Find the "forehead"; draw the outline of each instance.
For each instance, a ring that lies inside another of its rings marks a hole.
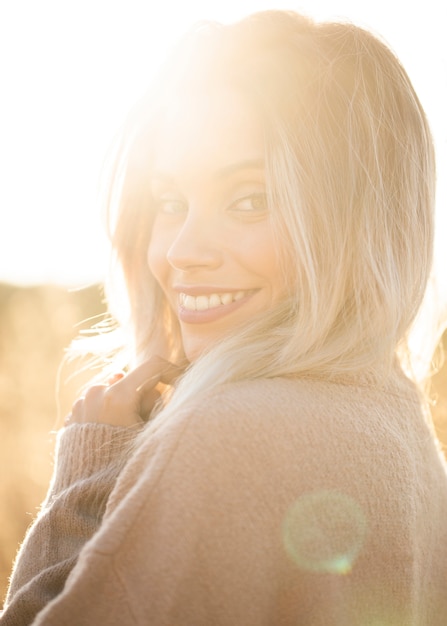
[[[220,87],[192,94],[188,94],[175,102],[171,102],[164,112],[157,134],[155,150],[155,170],[163,172],[172,173],[198,168],[204,171],[211,167],[220,169],[234,162],[259,159],[264,156],[264,136],[262,120],[260,115],[244,96],[235,90]]]

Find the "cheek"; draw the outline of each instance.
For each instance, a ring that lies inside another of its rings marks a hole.
[[[269,223],[265,223],[257,232],[252,233],[251,239],[245,240],[240,247],[241,251],[241,256],[244,256],[248,265],[269,283],[274,284],[283,282],[281,269],[282,264],[280,251],[278,249]]]
[[[263,255],[259,259],[260,265],[267,282],[271,285],[273,300],[281,299],[286,296],[289,287],[288,284],[292,276],[293,270],[290,264],[285,264],[284,253],[278,250],[275,241],[270,237],[265,243],[263,250]],[[287,267],[287,276],[284,272]]]
[[[167,252],[166,245],[162,238],[157,234],[156,229],[153,229],[149,243],[147,253],[147,262],[150,270],[154,277],[163,289],[163,284],[166,280],[167,274],[169,267],[167,260]]]

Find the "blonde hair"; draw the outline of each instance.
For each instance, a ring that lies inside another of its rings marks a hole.
[[[347,23],[316,23],[291,11],[260,12],[231,25],[202,24],[183,41],[148,98],[144,100],[127,124],[116,152],[108,197],[111,219],[111,241],[122,275],[127,311],[122,313],[123,294],[116,297],[110,284],[108,290],[111,309],[128,333],[133,360],[139,363],[155,353],[175,362],[183,357],[177,321],[146,264],[151,225],[151,197],[148,185],[156,127],[164,108],[175,94],[224,83],[242,91],[263,114],[265,128],[267,184],[278,248],[289,287],[288,298],[210,349],[189,368],[175,394],[177,407],[185,398],[213,385],[242,378],[305,375],[348,375],[364,372],[386,376],[397,356],[402,362],[408,354],[407,338],[424,296],[432,264],[435,170],[432,140],[426,117],[405,70],[391,51],[375,35]]]

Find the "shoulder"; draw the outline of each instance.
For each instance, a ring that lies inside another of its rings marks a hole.
[[[365,385],[306,378],[279,378],[248,380],[225,384],[204,392],[167,417],[161,416],[141,433],[138,446],[120,480],[125,492],[138,476],[144,475],[150,483],[154,484],[163,477],[188,473],[189,480],[206,472],[232,472],[232,468],[256,472],[260,466],[291,465],[299,458],[308,470],[317,463],[341,463],[340,450],[358,457],[368,448],[406,446],[404,422],[421,421],[420,408],[412,395],[393,393],[383,388]]]
[[[329,435],[336,436],[337,432],[377,430],[382,423],[399,422],[403,417],[420,416],[420,406],[417,398],[409,388],[403,392],[390,386],[383,387],[363,384],[355,381],[343,382],[312,378],[283,378],[249,380],[225,384],[203,394],[191,403],[174,428],[183,429],[187,422],[187,437],[195,438],[212,443],[214,439],[223,436],[235,440],[234,445],[245,445],[247,438],[271,442],[285,432],[297,437],[304,443],[311,438],[326,439]]]
[[[204,486],[203,476],[213,477],[220,484],[241,473],[253,476],[275,468],[276,475],[298,472],[308,477],[329,471],[334,463],[340,468],[347,463],[355,463],[363,458],[371,459],[366,452],[376,449],[377,445],[395,450],[404,443],[399,423],[404,419],[408,419],[410,408],[416,415],[418,407],[405,397],[395,396],[377,388],[328,382],[323,380],[274,378],[235,382],[223,385],[202,394],[164,422],[162,416],[159,423],[142,434],[139,447],[120,480],[122,494],[126,493],[139,477],[144,477],[145,489],[150,489],[160,482],[170,480],[175,486],[187,480],[189,485]]]
[[[177,481],[188,481],[187,489],[195,494],[203,491],[210,502],[220,489],[219,497],[239,504],[250,499],[250,491],[266,498],[277,498],[281,492],[288,499],[293,492],[305,493],[329,485],[332,490],[357,490],[356,482],[367,490],[371,481],[371,468],[381,463],[375,470],[374,479],[377,484],[388,482],[394,474],[406,475],[418,451],[417,439],[428,436],[417,400],[413,395],[367,385],[334,383],[322,380],[277,378],[241,382],[224,385],[199,398],[172,429],[179,435],[164,478],[177,488]]]
[[[165,422],[161,420],[157,430],[143,432],[140,443],[121,475],[110,498],[106,517],[114,527],[113,534],[103,533],[103,549],[113,552],[135,524],[147,531],[147,524],[161,524],[160,528],[170,528],[173,537],[187,527],[199,529],[212,521],[216,529],[239,527],[242,521],[250,528],[282,515],[300,494],[330,490],[345,493],[360,501],[378,490],[383,498],[383,488],[396,476],[406,477],[406,468],[413,457],[410,438],[407,442],[396,424],[405,412],[399,410],[399,398],[376,390],[312,380],[271,379],[241,382],[222,386],[204,394]]]

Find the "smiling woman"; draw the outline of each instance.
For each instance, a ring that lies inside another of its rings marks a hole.
[[[236,326],[268,310],[285,293],[285,279],[279,271],[279,256],[267,201],[264,161],[265,148],[262,123],[256,110],[240,93],[219,86],[181,102],[183,106],[167,112],[164,125],[156,141],[155,171],[164,173],[162,186],[158,174],[152,191],[157,209],[148,249],[149,267],[178,318],[185,355],[190,363],[219,339],[234,332]]]
[[[76,401],[58,437],[57,463],[49,494],[17,557],[1,624],[131,624],[251,626],[270,624],[314,626],[384,623],[419,626],[443,626],[447,619],[447,470],[428,419],[426,402],[412,375],[408,336],[424,298],[432,266],[435,167],[432,141],[425,114],[405,70],[388,48],[369,32],[351,24],[313,21],[291,11],[266,11],[227,26],[212,23],[199,25],[184,38],[154,85],[129,118],[115,152],[108,193],[111,242],[121,283],[108,284],[110,307],[119,323],[128,359],[126,375],[122,370],[92,386]]]

